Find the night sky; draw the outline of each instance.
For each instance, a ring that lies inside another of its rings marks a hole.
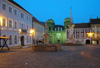
[[[48,19],[53,19],[55,23],[55,24],[64,25],[64,19],[68,17],[69,19],[70,17],[70,9],[72,5],[72,10],[73,22],[76,23],[84,23],[82,22],[88,23],[90,19],[90,17],[93,18],[97,18],[97,15],[100,19],[100,0],[13,0],[19,4],[29,12],[40,21],[46,22]]]

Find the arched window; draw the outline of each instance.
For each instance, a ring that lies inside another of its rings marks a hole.
[[[6,37],[6,35],[3,35],[3,37]]]
[[[9,45],[12,45],[12,36],[10,34],[9,39]]]
[[[17,44],[17,36],[15,34],[15,44]]]
[[[51,31],[51,27],[49,27],[49,31]]]

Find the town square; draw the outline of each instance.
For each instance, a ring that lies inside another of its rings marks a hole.
[[[63,1],[59,0],[33,0],[27,1],[29,0],[0,0],[0,68],[100,68],[100,13],[99,0],[91,1],[83,0],[85,1],[76,0],[78,1],[70,0]]]

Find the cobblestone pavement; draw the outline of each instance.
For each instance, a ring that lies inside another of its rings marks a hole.
[[[52,52],[32,52],[28,50],[31,50],[31,48],[16,49],[12,49],[9,51],[0,51],[0,68],[100,68],[100,45],[85,45],[81,46],[62,46],[62,50],[64,51]]]

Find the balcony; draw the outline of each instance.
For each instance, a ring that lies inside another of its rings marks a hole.
[[[22,34],[27,34],[27,30],[25,29],[19,29],[19,33]]]

